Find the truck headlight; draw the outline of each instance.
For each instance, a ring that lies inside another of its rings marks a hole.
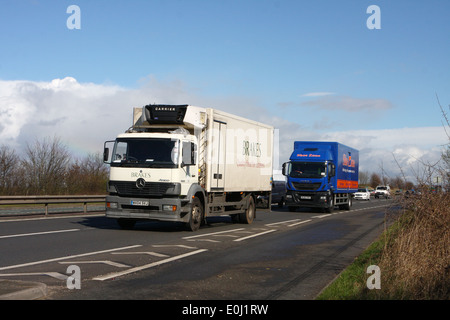
[[[162,210],[165,211],[170,211],[175,212],[177,210],[177,206],[175,205],[162,205]]]
[[[118,207],[118,203],[116,202],[107,202],[106,205],[107,208],[113,209],[117,209]]]

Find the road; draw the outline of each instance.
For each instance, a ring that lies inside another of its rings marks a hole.
[[[0,279],[34,281],[45,283],[48,288],[47,300],[87,299],[216,300],[268,300],[313,299],[326,286],[383,231],[385,211],[394,203],[390,200],[375,199],[367,202],[355,202],[351,211],[336,210],[331,215],[305,210],[290,213],[286,208],[258,209],[255,221],[250,225],[232,223],[229,217],[212,218],[197,232],[187,232],[180,225],[158,222],[148,222],[138,223],[134,230],[120,230],[115,221],[104,217],[105,213],[56,217],[0,220]]]

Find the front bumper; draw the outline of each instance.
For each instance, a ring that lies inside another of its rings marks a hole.
[[[290,207],[297,207],[326,208],[330,208],[330,198],[331,196],[329,192],[304,192],[294,191],[288,190],[286,194],[286,205]]]
[[[152,220],[178,222],[189,222],[189,213],[191,209],[191,204],[188,199],[172,198],[144,198],[122,197],[110,195],[106,197],[106,217],[113,218],[121,218],[143,220]],[[145,205],[141,205],[144,201]],[[139,203],[139,206],[134,204]]]

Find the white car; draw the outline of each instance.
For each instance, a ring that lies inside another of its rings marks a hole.
[[[383,198],[388,199],[390,198],[390,187],[388,186],[377,186],[375,192],[375,198],[385,197]]]
[[[358,200],[370,200],[370,193],[368,189],[364,187],[365,188],[360,188],[357,190],[359,191],[354,194],[354,198]]]

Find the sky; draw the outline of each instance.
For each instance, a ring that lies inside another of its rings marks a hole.
[[[152,103],[187,104],[218,109],[275,126],[279,140],[279,157],[275,161],[276,169],[288,160],[295,140],[337,141],[360,150],[360,170],[394,177],[405,171],[409,179],[415,177],[422,163],[433,163],[439,159],[443,147],[448,141],[439,104],[448,112],[450,103],[450,2],[446,0],[415,1],[397,0],[318,0],[314,1],[286,0],[0,0],[0,145],[10,145],[20,152],[35,140],[58,136],[76,157],[103,151],[103,141],[110,140],[131,126],[132,108]]]

